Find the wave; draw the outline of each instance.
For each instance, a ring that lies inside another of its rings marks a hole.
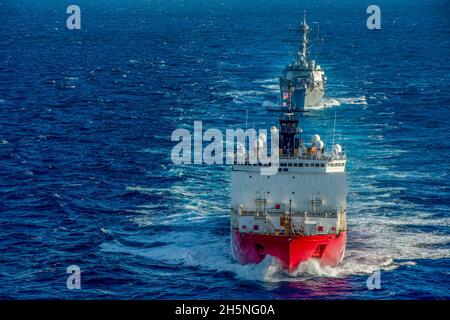
[[[274,108],[277,107],[277,104],[274,102],[267,100],[263,102],[262,105],[264,107],[270,108]]]
[[[263,96],[268,94],[266,93],[268,92],[253,90],[233,90],[221,94],[219,95],[230,97],[236,105],[255,103],[257,103],[263,100]]]
[[[110,242],[104,244],[103,250],[117,250],[141,255],[167,265],[192,267],[210,271],[229,273],[240,279],[266,282],[297,281],[312,278],[343,278],[353,275],[368,275],[379,269],[389,271],[401,267],[409,267],[415,265],[417,259],[437,259],[450,258],[450,235],[446,231],[450,223],[450,217],[436,217],[431,213],[419,209],[415,204],[399,200],[392,196],[405,190],[404,186],[380,187],[365,180],[352,182],[349,195],[354,198],[349,208],[348,219],[348,241],[345,256],[341,265],[334,267],[323,266],[315,260],[306,261],[290,274],[283,270],[276,259],[268,257],[256,265],[240,265],[232,259],[226,226],[228,222],[228,207],[222,204],[228,203],[227,193],[217,189],[215,183],[208,183],[204,167],[192,167],[170,172],[174,175],[179,175],[179,170],[183,170],[184,181],[162,188],[150,188],[136,185],[127,187],[127,191],[164,196],[168,210],[161,214],[160,202],[140,205],[134,212],[135,216],[129,218],[133,223],[142,228],[152,228],[160,226],[172,226],[176,228],[161,234],[157,232],[150,235],[146,233],[145,240],[166,243],[165,247],[141,249]],[[372,169],[386,171],[387,167],[377,166]],[[228,173],[224,172],[217,177],[224,180]]]
[[[318,110],[333,107],[344,105],[367,105],[366,97],[365,96],[361,96],[359,97],[341,98],[323,97],[320,104],[318,106],[314,106],[306,109],[313,110]]]
[[[332,107],[339,106],[342,104],[336,99],[327,97],[323,97],[325,98],[322,98],[320,105],[312,107],[306,108],[311,110],[318,109],[322,109]]]
[[[438,259],[450,257],[450,248],[445,244],[450,243],[450,236],[445,234],[417,232],[408,229],[402,230],[397,228],[411,224],[426,225],[432,226],[435,222],[429,216],[424,213],[412,218],[408,221],[400,217],[388,219],[384,217],[353,217],[354,223],[349,225],[349,240],[347,244],[347,249],[343,262],[337,267],[322,266],[317,260],[312,259],[303,263],[292,273],[285,272],[276,258],[268,256],[259,264],[241,265],[232,259],[229,242],[224,241],[228,235],[218,235],[211,231],[216,230],[219,224],[226,223],[227,217],[214,217],[214,223],[209,215],[205,220],[190,219],[181,213],[176,219],[170,219],[174,225],[182,219],[187,228],[181,227],[171,232],[153,234],[143,241],[165,243],[164,247],[149,248],[145,246],[130,247],[118,242],[109,242],[102,245],[103,250],[125,252],[140,255],[167,265],[199,268],[203,270],[218,272],[231,273],[237,278],[245,280],[268,282],[300,281],[312,278],[321,278],[325,277],[342,278],[353,275],[369,275],[378,270],[390,271],[400,267],[415,266],[415,259]],[[139,226],[146,227],[155,223],[158,219],[142,218],[135,221]],[[443,225],[450,225],[449,219],[442,219],[438,222]],[[205,223],[213,228],[206,227]]]
[[[279,85],[277,84],[265,84],[260,86],[262,87],[269,90],[271,92],[275,93],[279,92],[280,88],[279,90]]]
[[[228,91],[224,93],[220,94],[224,96],[239,97],[254,96],[263,95],[267,94],[267,93],[263,91],[251,90],[231,90],[233,91]]]
[[[325,97],[323,98],[318,106],[310,107],[309,107],[305,109],[312,110],[319,110],[345,105],[368,105],[364,96],[361,97],[351,98],[337,98]],[[265,107],[275,107],[278,105],[277,104],[268,100],[266,100],[261,104]]]
[[[251,82],[256,83],[276,83],[280,80],[277,78],[271,78],[267,79],[260,79],[254,80]]]
[[[337,98],[337,99],[341,104],[358,105],[367,105],[367,101],[365,96],[359,96],[361,97],[349,98]]]

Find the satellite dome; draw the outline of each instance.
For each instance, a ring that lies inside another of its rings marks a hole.
[[[332,150],[333,154],[337,154],[341,152],[342,152],[342,148],[341,145],[337,144],[334,144]]]

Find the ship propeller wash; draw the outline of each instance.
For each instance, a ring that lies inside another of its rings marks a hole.
[[[276,111],[279,116],[279,127],[273,126],[271,132],[277,131],[279,139],[279,155],[278,172],[274,175],[261,175],[261,168],[270,164],[259,161],[250,161],[251,157],[245,156],[245,161],[234,162],[231,173],[231,241],[233,258],[243,264],[258,263],[268,256],[276,257],[289,272],[294,270],[303,262],[310,259],[318,259],[322,265],[335,266],[341,262],[344,256],[346,243],[346,202],[347,192],[345,167],[346,163],[346,156],[339,144],[334,144],[334,133],[331,148],[325,148],[325,144],[317,134],[312,135],[312,140],[303,140],[303,131],[299,126],[302,110],[293,105],[293,89],[288,85],[281,106],[269,111]]]
[[[306,18],[305,16],[299,29],[302,39],[301,45],[298,52],[296,61],[286,66],[282,72],[280,79],[280,87],[282,96],[286,96],[288,94],[287,90],[290,85],[293,89],[292,100],[293,106],[302,110],[319,106],[324,95],[324,87],[325,77],[324,73],[319,64],[318,66],[314,60],[308,60],[308,34],[310,29],[306,22]]]

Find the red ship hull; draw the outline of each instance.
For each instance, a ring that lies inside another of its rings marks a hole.
[[[309,236],[284,236],[268,235],[253,233],[242,233],[235,229],[231,229],[231,235],[233,255],[238,262],[243,264],[256,263],[260,262],[268,255],[275,257],[281,262],[282,266],[290,272],[294,270],[303,262],[309,259],[318,259],[322,265],[335,266],[341,262],[344,256],[346,243],[346,232],[340,232],[339,235],[332,234]]]

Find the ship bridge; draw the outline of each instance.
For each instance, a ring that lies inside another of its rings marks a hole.
[[[277,165],[279,173],[293,172],[294,173],[324,173],[345,172],[346,160],[345,153],[339,154],[306,154],[306,153],[299,156],[280,156],[278,164],[269,163],[264,163],[257,160],[253,162],[246,155],[243,162],[238,161],[236,156],[232,168],[233,171],[238,171],[259,172],[262,167],[269,167]]]

